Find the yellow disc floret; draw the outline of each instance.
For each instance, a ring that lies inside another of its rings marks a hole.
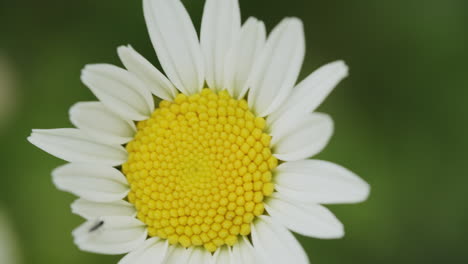
[[[265,120],[254,115],[249,109],[246,100],[235,100],[225,91],[215,93],[206,88],[202,92],[189,96],[179,93],[173,102],[162,101],[149,119],[138,123],[136,136],[126,147],[129,154],[128,161],[121,167],[131,186],[128,199],[137,209],[137,217],[148,226],[149,235],[166,239],[172,244],[179,244],[184,247],[201,246],[212,252],[222,245],[234,245],[240,236],[248,236],[251,231],[250,227],[255,217],[264,213],[264,198],[273,194],[272,172],[279,162],[272,155],[270,148],[270,136],[265,133]]]

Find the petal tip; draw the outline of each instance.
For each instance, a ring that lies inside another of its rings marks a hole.
[[[29,136],[26,138],[28,142],[32,144],[37,147],[43,149],[40,146],[40,139],[37,137],[41,134],[45,134],[44,133],[46,129],[32,129],[30,136]]]
[[[33,136],[33,132],[32,131],[31,135],[26,138],[27,141],[31,144],[35,145],[36,147],[35,141]]]
[[[343,224],[341,224],[341,226],[337,231],[337,233],[333,236],[330,237],[330,239],[340,239],[344,238],[345,234],[345,232]]]
[[[356,201],[356,203],[361,203],[367,200],[368,200],[369,197],[371,192],[371,188],[370,184],[365,181],[361,179],[362,183],[361,182],[362,188],[362,195],[359,200],[358,198]]]
[[[341,78],[344,78],[348,76],[349,74],[349,68],[345,61],[343,60],[338,60],[331,64],[336,68],[337,73],[338,73],[344,77]]]
[[[126,57],[131,55],[129,54],[135,51],[131,45],[129,44],[126,45],[121,45],[117,47],[117,53],[118,55],[121,59],[122,61],[122,57]]]

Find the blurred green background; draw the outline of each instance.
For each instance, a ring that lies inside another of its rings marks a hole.
[[[303,77],[324,63],[343,58],[350,67],[350,77],[341,83],[319,110],[330,113],[336,122],[336,131],[329,147],[318,157],[347,166],[371,184],[372,192],[369,200],[363,204],[330,206],[345,225],[347,232],[345,239],[328,241],[300,237],[313,263],[468,263],[466,250],[468,231],[467,167],[468,125],[468,0],[405,0],[383,1],[373,0],[341,1],[309,0],[240,0],[243,17],[254,16],[264,20],[270,30],[283,16],[297,16],[304,21],[307,40],[307,54],[302,72]],[[71,230],[83,221],[71,213],[69,207],[75,197],[59,191],[52,185],[50,173],[53,168],[64,163],[29,144],[26,139],[32,128],[69,127],[68,108],[77,101],[94,100],[93,94],[79,81],[80,70],[87,63],[106,62],[119,64],[115,47],[129,43],[157,65],[156,58],[145,27],[140,0],[92,0],[70,1],[48,0],[0,0],[0,165],[1,171],[0,204],[6,211],[16,234],[23,263],[115,263],[120,257],[96,255],[79,251],[72,242]],[[204,0],[184,0],[198,29]]]

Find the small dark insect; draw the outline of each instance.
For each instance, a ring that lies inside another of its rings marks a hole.
[[[89,229],[90,234],[92,232],[93,232],[97,230],[104,225],[104,221],[100,220],[102,221],[97,222],[94,226]]]

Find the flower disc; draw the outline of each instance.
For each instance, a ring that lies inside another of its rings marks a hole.
[[[246,236],[250,234],[250,227],[253,220],[264,212],[264,198],[272,194],[274,188],[271,171],[276,168],[278,161],[272,154],[270,147],[270,136],[265,133],[265,120],[254,115],[249,109],[246,100],[235,100],[225,91],[217,93],[205,88],[202,92],[189,96],[180,93],[173,102],[162,101],[150,118],[137,124],[138,130],[134,138],[126,147],[129,154],[128,160],[122,167],[131,187],[128,199],[137,209],[137,217],[148,226],[149,235],[167,239],[172,244],[180,244],[184,247],[201,246],[212,252],[224,244],[235,245],[239,235]]]

